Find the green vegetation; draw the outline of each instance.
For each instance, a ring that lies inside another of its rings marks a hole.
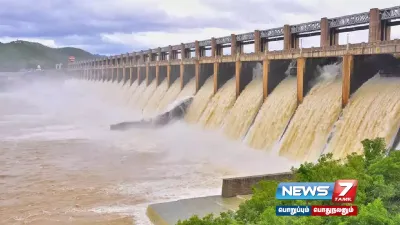
[[[310,163],[306,163],[302,165],[297,169],[292,169],[294,175],[294,181],[303,182],[330,182],[340,179],[357,179],[359,183],[356,200],[354,204],[359,207],[359,212],[357,217],[276,217],[274,208],[278,205],[332,205],[333,203],[329,201],[305,201],[275,200],[276,189],[279,182],[273,181],[261,181],[254,189],[254,193],[251,199],[243,203],[237,212],[233,212],[221,213],[219,217],[215,217],[211,215],[201,218],[194,216],[185,221],[179,221],[178,225],[284,225],[288,224],[293,225],[377,225],[393,225],[400,224],[400,151],[391,151],[387,157],[385,153],[387,153],[384,140],[380,138],[372,140],[367,140],[362,141],[364,149],[364,155],[351,154],[344,160],[334,160],[331,154],[323,155],[316,164]]]
[[[37,65],[41,65],[41,69],[54,69],[56,64],[61,63],[65,66],[67,65],[69,56],[75,56],[76,61],[94,58],[98,56],[92,54],[81,49],[68,47],[62,48],[51,48],[38,43],[29,42],[25,41],[15,41],[8,43],[0,43],[0,71],[5,72],[9,72],[18,71],[22,69],[36,69]]]

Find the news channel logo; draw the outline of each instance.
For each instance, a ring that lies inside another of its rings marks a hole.
[[[276,199],[281,200],[330,200],[335,203],[353,203],[356,197],[358,182],[357,180],[338,180],[334,182],[283,182],[279,184],[276,193]]]

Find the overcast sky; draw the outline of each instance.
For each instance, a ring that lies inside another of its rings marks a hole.
[[[108,55],[117,54],[189,42],[224,36],[252,31],[280,27],[284,24],[295,24],[317,20],[323,17],[333,17],[369,11],[370,8],[385,8],[400,5],[400,1],[392,0],[276,0],[34,0],[20,0],[16,1],[6,0],[0,0],[0,42],[9,42],[17,39],[40,42],[51,47],[59,47],[70,46],[82,48],[93,53]],[[367,31],[349,33],[350,42],[368,42]],[[319,46],[319,37],[305,38],[302,43],[303,47]],[[392,29],[392,39],[400,37],[400,25]],[[282,49],[282,43],[278,42],[270,45],[271,49]],[[346,43],[346,34],[341,34],[340,43]]]

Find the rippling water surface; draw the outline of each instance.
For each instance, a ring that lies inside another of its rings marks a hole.
[[[122,106],[100,97],[96,86],[85,81],[43,78],[25,81],[16,74],[2,74],[0,81],[0,224],[149,224],[145,211],[147,204],[197,196],[220,194],[221,177],[287,171],[291,165],[286,161],[268,156],[266,152],[249,149],[239,142],[229,141],[218,133],[201,130],[183,123],[176,123],[160,129],[133,130],[125,132],[109,132],[109,124],[138,118],[141,116],[129,106]],[[10,76],[15,82],[9,81]]]

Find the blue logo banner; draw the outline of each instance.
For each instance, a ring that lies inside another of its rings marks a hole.
[[[278,185],[276,195],[276,199],[283,200],[331,200],[334,188],[334,182],[283,182]]]
[[[276,216],[311,216],[311,206],[276,206]]]

